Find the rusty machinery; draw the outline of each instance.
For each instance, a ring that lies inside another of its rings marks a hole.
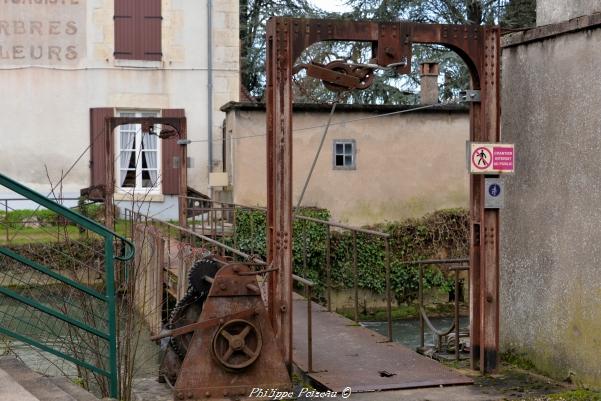
[[[378,68],[388,68],[402,75],[410,71],[413,44],[434,44],[446,46],[457,53],[466,64],[471,74],[470,117],[470,141],[498,142],[500,138],[499,75],[499,48],[500,30],[496,27],[486,27],[475,25],[450,25],[397,22],[393,23],[339,20],[298,19],[285,17],[270,18],[267,29],[267,147],[268,261],[278,269],[269,278],[268,293],[268,309],[278,343],[288,366],[292,363],[292,113],[292,76],[303,68],[307,75],[322,79],[326,87],[333,90],[364,89],[372,83],[374,71]],[[499,221],[498,210],[484,209],[484,176],[472,175],[470,179],[470,282],[471,358],[473,367],[486,372],[494,371],[498,363],[498,324],[499,310],[498,271]],[[322,41],[358,41],[372,43],[372,59],[369,64],[348,63],[338,60],[326,65],[315,63],[295,65],[296,61],[309,46]]]
[[[257,278],[261,271],[252,270],[247,264],[234,262],[228,263],[213,257],[208,257],[196,262],[191,268],[188,279],[189,285],[187,293],[178,303],[172,312],[165,330],[152,339],[162,339],[165,351],[160,368],[160,376],[174,387],[174,400],[186,400],[237,398],[247,398],[253,388],[277,388],[283,390],[290,389],[292,385],[265,308]]]

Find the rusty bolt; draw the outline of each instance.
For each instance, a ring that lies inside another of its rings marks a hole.
[[[486,296],[486,300],[488,303],[492,303],[493,301],[493,296],[489,294]]]
[[[228,391],[224,391],[223,393],[224,397],[227,397],[229,395]]]
[[[181,392],[180,391],[177,395],[178,399],[183,400],[185,397],[183,393]]]
[[[205,397],[207,398],[211,397],[211,393],[208,391],[206,392],[205,393]]]
[[[227,288],[226,284],[225,283],[221,283],[220,285],[220,289],[222,290],[226,290]]]
[[[287,306],[285,305],[281,305],[280,309],[282,313],[288,312],[287,311]]]
[[[239,266],[235,266],[231,269],[236,273],[238,273],[240,269]]]
[[[219,322],[220,325],[223,325],[225,323],[224,319],[220,319]]]
[[[192,399],[193,398],[193,394],[192,392],[188,392],[187,395],[188,399]]]
[[[260,314],[260,312],[259,308],[255,308],[254,311],[254,315],[256,316]]]

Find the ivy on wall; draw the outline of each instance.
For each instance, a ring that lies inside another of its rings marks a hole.
[[[419,282],[419,267],[415,265],[408,265],[401,262],[433,258],[459,258],[467,255],[469,234],[468,215],[466,209],[445,209],[414,219],[410,219],[400,222],[380,224],[369,228],[390,234],[390,250],[391,286],[398,303],[410,303],[417,298]],[[295,218],[293,246],[294,274],[313,280],[317,286],[316,294],[325,296],[326,274],[326,241],[328,229],[326,225]],[[356,233],[357,280],[359,287],[381,294],[385,293],[385,239],[368,234]],[[330,262],[331,287],[339,289],[353,288],[355,279],[353,263],[353,234],[347,230],[331,229]],[[266,257],[266,248],[265,211],[238,210],[236,218],[236,229],[233,241],[244,252]],[[425,267],[424,272],[424,288],[437,287],[451,292],[454,281],[445,271],[434,267]],[[328,221],[331,215],[326,209],[304,208],[298,214]]]

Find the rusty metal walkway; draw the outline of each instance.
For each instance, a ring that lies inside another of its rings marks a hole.
[[[472,384],[472,379],[461,375],[433,360],[422,356],[400,344],[387,342],[387,338],[368,329],[357,325],[352,321],[336,314],[313,302],[312,306],[313,346],[313,372],[306,373],[316,382],[333,391],[341,392],[349,386],[354,393],[374,391],[451,385]],[[295,294],[293,316],[293,348],[295,364],[303,371],[307,372],[308,357],[307,352],[307,301]]]

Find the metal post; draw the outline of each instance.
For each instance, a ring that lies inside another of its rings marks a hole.
[[[8,200],[6,200],[4,201],[5,207],[5,223],[6,237],[6,241],[8,245],[10,242],[9,226],[8,209]]]
[[[353,264],[354,286],[354,319],[357,323],[359,319],[359,314],[358,309],[359,311],[358,298],[358,282],[357,259],[357,252],[356,241],[357,233],[353,229]]]
[[[113,241],[111,236],[106,236],[104,244],[106,280],[106,288],[109,336],[109,345],[108,343],[109,353],[110,387],[109,391],[112,398],[118,398],[119,389],[118,378],[117,344],[116,313],[115,287],[114,278],[114,268]]]
[[[328,311],[330,312],[332,311],[331,292],[331,269],[330,252],[331,240],[330,227],[331,226],[327,225],[326,248],[326,283],[327,299],[327,303]]]
[[[255,235],[254,216],[254,212],[251,210],[249,210],[250,230],[250,235],[251,241],[250,240],[251,247],[250,252],[253,256],[255,253]]]
[[[307,222],[303,222],[302,227],[303,225],[303,236],[302,234],[303,250],[302,256],[303,262],[303,277],[308,279],[307,274],[307,247],[306,226]]]
[[[388,339],[391,343],[393,340],[392,325],[392,301],[391,297],[390,274],[390,253],[389,238],[385,238],[385,276],[386,286],[387,308],[388,336]]]
[[[200,210],[201,222],[201,234],[204,235],[205,235],[205,221],[204,210],[206,210],[202,207],[200,207],[199,210]]]
[[[307,301],[307,327],[308,335],[307,339],[308,365],[308,371],[309,373],[313,371],[312,360],[312,300],[311,302],[312,294],[312,289],[310,285],[305,284],[306,295]]]
[[[237,218],[237,207],[235,206],[233,207],[232,218],[232,229],[233,241],[233,245],[235,249],[238,249],[238,239]],[[234,260],[235,260],[239,259],[235,253],[233,254]]]
[[[225,217],[224,210],[224,205],[222,204],[220,204],[221,208],[221,241],[225,242],[225,220],[224,215]],[[225,250],[226,249],[222,248],[222,256],[224,256],[226,255]]]
[[[455,328],[455,357],[456,361],[459,361],[459,270],[455,270],[455,300],[454,298],[455,304],[454,316]]]
[[[418,288],[419,307],[418,312],[419,316],[420,338],[420,346],[423,350],[425,344],[424,335],[425,337],[424,328],[424,322],[421,310],[423,307],[423,267],[421,264],[419,267],[419,290]]]

